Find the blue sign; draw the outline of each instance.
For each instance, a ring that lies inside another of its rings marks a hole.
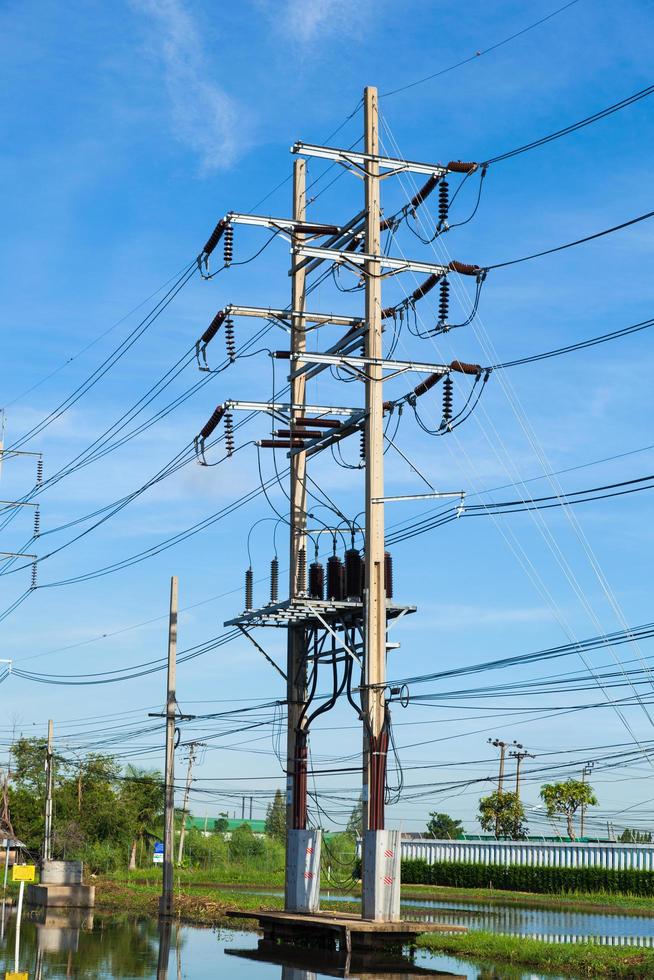
[[[163,864],[164,860],[164,844],[160,842],[156,842],[154,845],[153,859],[153,863]]]

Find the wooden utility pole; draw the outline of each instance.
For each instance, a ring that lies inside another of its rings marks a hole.
[[[178,579],[174,575],[171,580],[168,650],[166,720],[165,785],[164,848],[163,881],[162,895],[160,901],[160,916],[171,916],[174,911],[173,877],[174,823],[174,750],[176,719],[176,662],[177,640],[178,598]]]
[[[301,714],[306,698],[306,628],[300,624],[289,627],[287,646],[287,795],[286,803],[287,829],[306,829],[306,744],[302,733],[298,730]],[[306,590],[306,457],[303,452],[290,456],[290,550],[289,599],[293,599]],[[306,339],[304,314],[306,295],[306,264],[292,252],[292,304],[290,348],[292,353],[306,351]],[[299,221],[306,219],[306,160],[296,159],[293,168],[293,219]],[[290,412],[291,430],[304,414],[302,407],[306,399],[306,378],[302,375],[292,379],[290,388],[291,404],[298,407]],[[306,236],[295,231],[292,237],[293,246],[300,246]]]
[[[384,564],[384,525],[383,416],[381,271],[380,262],[373,259],[365,262],[365,357],[381,360],[368,366],[365,385],[366,420],[365,425],[365,539],[364,681],[363,702],[364,726],[363,781],[363,830],[384,830],[384,806],[386,750],[384,682],[386,678],[386,606]],[[365,252],[373,257],[381,255],[381,228],[378,121],[378,99],[376,87],[367,87],[364,92],[364,151],[366,155],[365,194]]]
[[[48,731],[45,768],[46,773],[45,802],[45,824],[44,835],[43,862],[52,860],[52,821],[53,803],[52,799],[53,793],[53,721],[49,719],[48,726]]]
[[[191,784],[192,782],[192,771],[195,759],[196,747],[197,743],[191,742],[189,746],[189,753],[187,773],[183,800],[182,817],[177,863],[179,867],[182,864],[188,811],[188,804]]]

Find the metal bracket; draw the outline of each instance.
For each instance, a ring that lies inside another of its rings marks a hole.
[[[308,607],[325,628],[338,642],[342,644],[342,648],[347,655],[348,655],[363,669],[362,661],[360,659],[345,643],[340,637],[325,620],[315,608],[310,605]]]
[[[243,635],[247,637],[253,645],[282,677],[286,682],[287,678],[286,673],[281,669],[260,645],[242,625],[237,624],[237,627]]]

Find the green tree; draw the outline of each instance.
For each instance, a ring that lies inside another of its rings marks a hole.
[[[265,821],[265,830],[266,834],[274,839],[284,842],[286,838],[286,807],[283,795],[281,791],[277,789],[272,802],[267,809]]]
[[[597,799],[591,786],[587,783],[573,779],[569,779],[563,782],[545,785],[541,787],[540,796],[545,804],[548,817],[565,816],[568,836],[571,840],[575,840],[573,819],[579,807],[597,806]]]
[[[521,839],[526,838],[526,821],[524,809],[516,792],[495,792],[479,800],[479,812],[478,819],[484,831],[493,833],[496,838]]]
[[[131,843],[129,865],[129,870],[135,870],[138,844],[155,835],[155,824],[162,818],[164,799],[164,792],[162,776],[159,772],[142,770],[130,765],[127,769],[122,788],[120,801],[127,819]]]
[[[265,852],[265,844],[262,839],[254,835],[249,823],[245,822],[240,825],[232,832],[229,847],[230,857],[233,859],[249,859],[262,856]]]
[[[363,832],[363,802],[360,800],[353,809],[348,820],[345,833],[353,837],[361,837]]]
[[[462,822],[451,817],[447,813],[431,812],[427,827],[427,833],[436,839],[442,840],[447,839],[457,839],[461,837],[463,833],[463,827]]]
[[[651,832],[640,831],[633,829],[626,828],[618,838],[619,842],[626,843],[652,843],[652,836]]]

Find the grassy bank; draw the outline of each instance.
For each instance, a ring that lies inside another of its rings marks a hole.
[[[541,893],[501,890],[493,888],[460,888],[432,885],[424,885],[402,884],[401,894],[403,899],[428,900],[459,902],[477,902],[492,905],[516,905],[540,908],[555,908],[561,910],[612,914],[633,913],[654,917],[654,899],[635,895],[596,892],[590,893],[583,892]]]
[[[578,978],[582,977],[621,978],[651,978],[654,974],[654,950],[647,950],[634,947],[601,947],[587,942],[573,945],[549,943],[518,937],[501,936],[489,933],[477,932],[461,935],[451,936],[432,934],[420,936],[418,942],[419,947],[437,953],[443,953],[479,962],[491,962],[495,965],[503,964],[519,967],[535,968],[550,973]]]
[[[204,882],[194,885],[191,892],[181,881],[175,891],[176,910],[183,921],[205,925],[216,925],[235,924],[227,918],[227,910],[251,911],[255,913],[262,910],[275,910],[284,908],[282,897],[249,894],[247,889],[243,891],[218,888],[215,884]],[[113,878],[100,878],[96,880],[96,908],[98,912],[117,914],[127,913],[132,916],[157,915],[162,882],[146,883],[136,880],[140,872],[134,872],[134,879],[126,881]],[[333,902],[322,900],[321,908],[345,911],[358,911],[359,903]]]

